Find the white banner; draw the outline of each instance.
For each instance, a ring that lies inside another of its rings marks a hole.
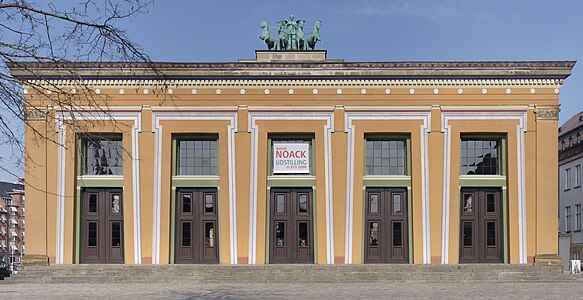
[[[310,170],[309,163],[310,163],[309,148],[309,143],[281,143],[273,142],[273,174],[309,174]]]

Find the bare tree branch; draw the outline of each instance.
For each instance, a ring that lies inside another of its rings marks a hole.
[[[146,12],[151,3],[147,0],[87,0],[74,5],[55,2],[37,4],[26,0],[0,0],[0,144],[12,152],[0,151],[0,173],[16,175],[8,163],[16,161],[19,168],[23,169],[23,157],[31,164],[35,164],[34,160],[25,152],[23,139],[25,128],[35,138],[37,143],[59,143],[52,138],[53,134],[39,129],[28,121],[25,115],[27,111],[39,112],[44,108],[38,103],[43,103],[44,107],[70,108],[70,113],[63,109],[59,114],[68,114],[64,124],[77,133],[88,133],[87,123],[74,119],[74,112],[82,107],[94,107],[98,109],[94,114],[108,114],[108,96],[96,95],[75,67],[75,62],[103,62],[107,61],[130,62],[141,62],[155,70],[148,55],[136,44],[127,38],[125,31],[120,26],[121,22]],[[68,64],[63,75],[75,84],[76,93],[72,93],[70,88],[66,88],[28,66],[31,61],[52,68],[57,64]],[[31,74],[30,78],[23,79],[12,76],[8,64],[27,70]],[[47,114],[47,124],[54,124],[58,115],[54,114]],[[114,126],[126,131],[125,125],[121,122]],[[24,97],[23,86],[29,90],[30,95]]]

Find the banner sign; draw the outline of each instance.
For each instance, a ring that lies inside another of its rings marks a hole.
[[[275,143],[273,145],[273,174],[309,174],[310,170],[309,163],[310,163],[309,148],[309,143]]]

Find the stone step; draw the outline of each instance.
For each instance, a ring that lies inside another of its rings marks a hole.
[[[0,284],[29,283],[117,283],[130,282],[191,283],[195,282],[214,283],[275,283],[298,282],[327,282],[331,283],[358,282],[465,282],[479,281],[496,282],[505,281],[550,282],[572,280],[571,275],[563,273],[561,267],[523,265],[250,265],[237,265],[233,266],[215,265],[59,265],[50,267],[28,266],[18,273],[0,282]]]

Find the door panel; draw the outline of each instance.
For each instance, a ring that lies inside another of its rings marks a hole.
[[[365,252],[365,263],[408,263],[408,232],[407,205],[406,190],[401,188],[368,188],[366,192],[365,211],[366,209]]]
[[[270,229],[270,263],[313,263],[314,261],[312,232],[313,234],[312,207],[312,190],[303,188],[296,189],[278,188],[271,188],[271,207],[270,212],[271,216]]]
[[[217,201],[217,189],[181,189],[177,190],[176,205],[175,264],[206,264],[219,263],[219,247],[218,224]]]
[[[121,189],[86,189],[83,193],[83,198],[81,206],[82,213],[81,258],[81,263],[101,263],[105,264],[124,263],[124,242],[123,219],[123,198]]]
[[[487,188],[463,188],[461,192],[460,215],[460,263],[499,263],[503,262],[502,251],[502,209],[499,189]]]

